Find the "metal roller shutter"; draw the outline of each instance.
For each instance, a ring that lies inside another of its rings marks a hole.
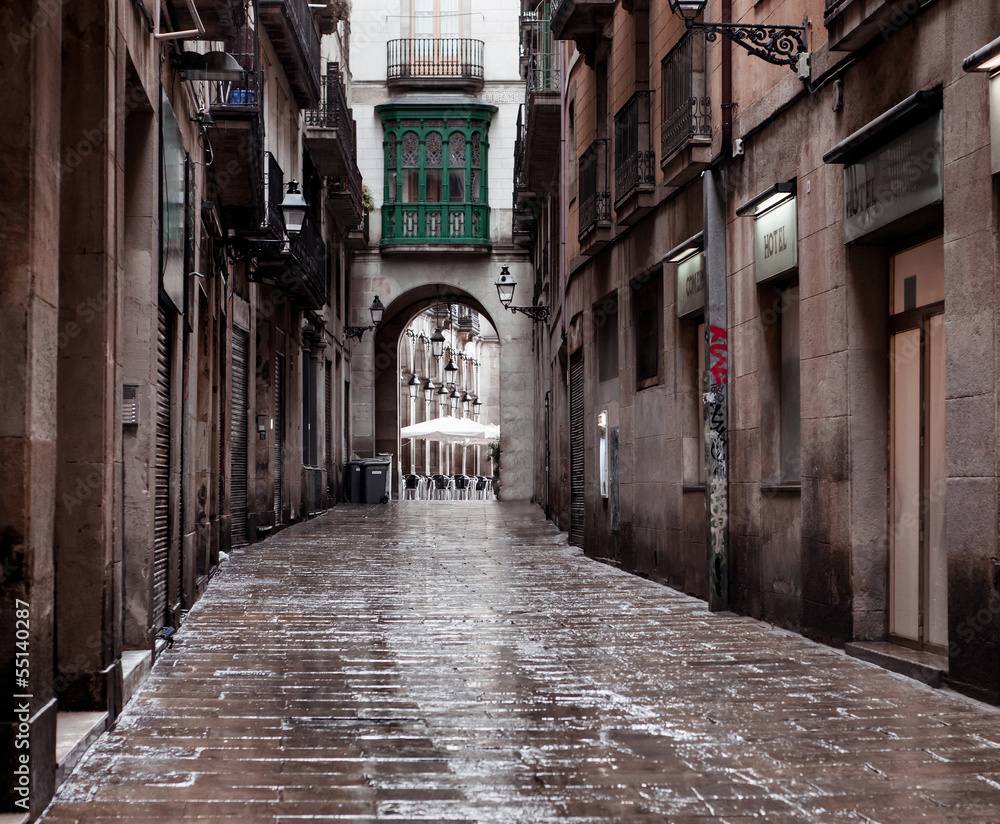
[[[570,364],[570,522],[569,540],[571,544],[582,547],[584,543],[584,521],[585,517],[584,498],[584,373],[582,352],[571,357]]]
[[[153,622],[157,627],[167,624],[167,582],[170,536],[170,496],[171,376],[171,345],[169,317],[164,307],[160,306],[158,312],[157,346],[156,417],[154,489],[154,541]]]
[[[234,325],[233,330],[232,365],[231,456],[230,508],[231,514],[231,546],[235,548],[247,546],[248,476],[248,377],[249,333]]]
[[[275,435],[274,458],[274,502],[275,524],[282,524],[283,501],[282,494],[283,488],[285,439],[284,434],[284,395],[285,361],[284,356],[279,354],[275,358]]]

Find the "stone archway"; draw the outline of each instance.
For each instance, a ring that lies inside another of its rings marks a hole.
[[[367,307],[376,294],[385,306],[384,318],[373,337],[365,336],[352,359],[354,433],[354,451],[361,457],[381,453],[399,454],[398,423],[398,343],[403,331],[415,316],[425,309],[442,302],[442,295],[456,295],[461,303],[474,309],[492,324],[500,339],[500,370],[501,485],[503,500],[529,500],[532,496],[532,469],[534,462],[533,421],[534,361],[531,351],[532,322],[524,316],[501,311],[494,284],[496,275],[488,261],[477,262],[461,267],[461,276],[448,277],[460,267],[438,269],[439,280],[413,284],[413,278],[391,278],[386,276],[386,267],[381,267],[381,277],[372,278],[370,290],[356,296],[355,306]],[[523,269],[515,275],[527,283],[533,276],[527,265],[515,263],[510,267]]]

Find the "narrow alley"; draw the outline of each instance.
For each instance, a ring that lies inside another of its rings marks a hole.
[[[709,822],[995,822],[1000,820],[1000,711],[944,691],[937,691],[753,620],[709,612],[703,602],[584,557],[529,504],[412,501],[373,507],[345,505],[232,555],[193,610],[139,693],[62,787],[43,819],[50,824],[109,821],[373,822]]]

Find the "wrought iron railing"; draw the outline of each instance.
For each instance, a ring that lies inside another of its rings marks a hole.
[[[259,57],[259,41],[257,32],[248,19],[233,35],[225,41],[225,51],[233,56],[244,72],[243,78],[235,81],[209,81],[208,86],[209,103],[211,108],[234,108],[252,112],[261,108],[261,83]]]
[[[526,124],[524,118],[524,105],[520,104],[518,111],[514,151],[514,173],[513,177],[516,199],[516,192],[527,188],[525,176]]]
[[[282,202],[284,198],[284,190],[283,171],[271,152],[265,152],[265,206],[262,230],[275,238],[284,239],[285,225],[282,209]]]
[[[345,197],[349,199],[359,220],[363,212],[362,193],[362,175],[356,167],[350,174],[328,178],[329,193],[330,197]]]
[[[594,140],[582,154],[579,160],[579,213],[578,220],[579,228],[578,235],[581,240],[593,229],[601,225],[610,223],[610,197],[607,162],[608,146],[608,138],[599,138]]]
[[[382,244],[403,243],[490,244],[489,206],[485,204],[471,203],[460,204],[454,203],[431,202],[386,204],[382,206]]]
[[[664,58],[661,64],[662,87],[661,164],[691,140],[711,140],[711,104],[706,85],[707,70],[704,40],[688,32]]]
[[[479,334],[480,330],[480,320],[478,312],[466,306],[462,305],[458,307],[458,327],[461,331]]]
[[[527,68],[527,93],[558,93],[561,89],[560,55],[556,52],[535,52],[530,56]]]
[[[327,73],[322,79],[320,104],[319,108],[306,110],[305,115],[305,125],[313,127],[338,129],[338,139],[344,144],[347,157],[355,157],[353,137],[353,120],[348,106],[338,63],[328,63]]]
[[[655,181],[654,173],[655,159],[650,130],[650,90],[636,91],[615,116],[615,195],[616,205],[637,189],[653,187]]]
[[[437,79],[457,78],[482,81],[483,77],[483,61],[484,45],[483,41],[464,38],[410,38],[387,41],[387,77],[390,81],[416,78]]]
[[[298,270],[297,274],[302,279],[296,291],[306,297],[304,302],[316,309],[327,302],[326,247],[315,221],[310,212],[306,212],[301,230],[289,243],[289,252]]]

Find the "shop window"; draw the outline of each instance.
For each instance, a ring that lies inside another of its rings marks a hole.
[[[763,329],[769,367],[761,381],[761,408],[763,419],[776,421],[777,426],[772,428],[769,436],[772,447],[764,453],[773,456],[769,461],[765,456],[764,473],[772,482],[794,484],[801,480],[800,413],[800,361],[799,288],[797,281],[761,288]]]

